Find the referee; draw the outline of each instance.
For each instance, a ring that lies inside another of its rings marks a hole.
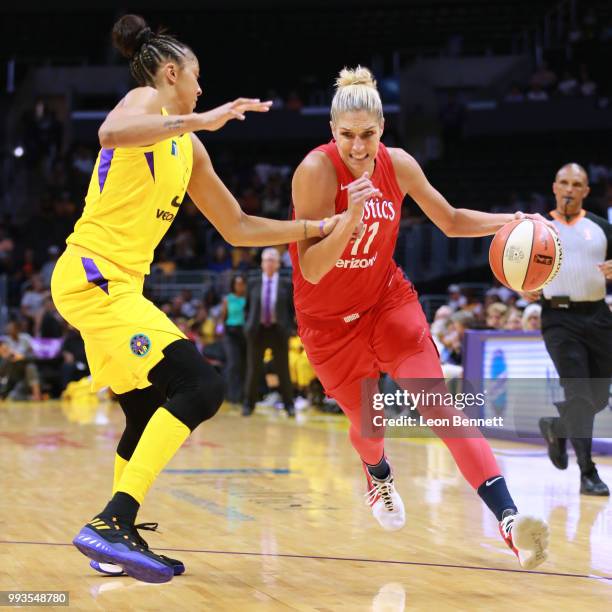
[[[604,299],[606,294],[606,279],[612,279],[612,226],[603,219],[582,209],[583,201],[589,193],[588,176],[583,167],[573,162],[563,166],[557,173],[553,185],[556,207],[550,214],[550,218],[556,227],[563,247],[563,261],[558,275],[540,292],[530,292],[523,296],[530,300],[541,298],[542,308],[542,332],[547,350],[556,367],[564,391],[565,401],[555,403],[560,416],[541,418],[539,422],[540,429],[547,444],[549,457],[557,469],[566,469],[568,465],[566,442],[569,437],[574,448],[581,475],[580,493],[587,495],[609,496],[609,489],[599,476],[591,454],[594,416],[608,405],[610,385],[612,378],[612,315]]]

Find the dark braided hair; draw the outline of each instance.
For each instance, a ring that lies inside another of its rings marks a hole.
[[[130,14],[121,17],[115,24],[112,31],[112,42],[122,55],[130,60],[130,72],[138,84],[142,86],[148,85],[153,87],[156,73],[163,61],[173,60],[182,65],[187,55],[193,53],[190,49],[175,38],[166,34],[161,29],[154,33],[141,16]]]

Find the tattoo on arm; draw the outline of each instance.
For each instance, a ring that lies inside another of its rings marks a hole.
[[[163,125],[166,129],[171,129],[182,126],[184,124],[184,120],[179,118],[174,120],[166,121]]]

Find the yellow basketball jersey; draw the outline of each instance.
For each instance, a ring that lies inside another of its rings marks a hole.
[[[148,274],[155,249],[168,230],[179,210],[191,176],[193,161],[191,134],[187,133],[144,147],[101,149],[96,162],[90,182],[83,212],[67,242],[84,247],[104,257],[122,268],[141,274]],[[168,115],[163,108],[162,113]]]

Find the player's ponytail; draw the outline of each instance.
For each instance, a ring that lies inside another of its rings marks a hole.
[[[182,66],[187,54],[193,54],[190,49],[175,38],[166,34],[161,29],[154,33],[142,16],[130,14],[122,16],[114,25],[112,32],[112,42],[122,55],[130,60],[130,72],[140,86],[154,86],[157,70],[164,61],[174,61]]]
[[[376,82],[370,70],[358,65],[355,69],[344,68],[339,74],[335,82],[336,91],[331,106],[331,121],[335,124],[339,115],[345,112],[356,111],[364,111],[374,114],[379,121],[383,121],[382,103],[376,86]]]

